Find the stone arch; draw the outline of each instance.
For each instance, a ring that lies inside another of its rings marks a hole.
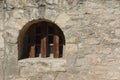
[[[21,59],[21,57],[23,54],[23,48],[24,44],[23,46],[24,38],[26,33],[32,25],[39,23],[43,23],[44,22],[50,24],[52,24],[55,29],[59,30],[61,35],[62,35],[63,43],[65,46],[65,37],[63,32],[58,25],[51,21],[46,19],[36,19],[38,20],[34,20],[30,21],[24,25],[22,29],[20,30],[18,38],[18,59]]]

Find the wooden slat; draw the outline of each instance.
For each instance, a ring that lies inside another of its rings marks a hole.
[[[45,23],[43,23],[41,29],[41,57],[44,58],[46,57],[47,51],[47,27]]]
[[[35,48],[36,36],[36,31],[35,26],[32,26],[30,29],[30,48],[29,57],[31,58],[35,57]]]
[[[56,29],[54,32],[54,40],[53,38],[54,42],[53,40],[54,45],[53,48],[54,58],[59,58],[59,40],[58,31]]]

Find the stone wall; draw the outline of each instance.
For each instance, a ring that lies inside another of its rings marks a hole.
[[[120,78],[120,58],[120,4],[120,0],[0,0],[0,56],[0,80],[119,80]],[[64,33],[66,41],[66,44],[64,48],[64,57],[59,59],[55,59],[49,58],[45,59],[39,58],[22,60],[18,60],[18,38],[20,30],[29,22],[37,19],[46,19],[50,20],[54,22],[61,28]]]

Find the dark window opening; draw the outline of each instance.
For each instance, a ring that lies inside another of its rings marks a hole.
[[[52,23],[46,22],[42,22],[38,23],[32,24],[26,32],[23,40],[23,53],[22,51],[23,55],[22,54],[21,59],[27,58],[42,57],[44,58],[53,56],[54,58],[58,58],[63,57],[63,47],[65,43],[65,41],[63,33],[60,28],[56,25]]]

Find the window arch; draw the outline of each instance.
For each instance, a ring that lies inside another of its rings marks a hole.
[[[30,21],[27,25],[26,24],[23,28],[20,33],[21,33],[18,40],[19,40],[19,45],[18,43],[19,49],[19,59],[29,58],[40,57],[44,58],[53,56],[55,58],[59,58],[63,56],[63,47],[65,44],[65,38],[63,33],[61,29],[54,23],[48,20],[36,20],[31,22]]]

